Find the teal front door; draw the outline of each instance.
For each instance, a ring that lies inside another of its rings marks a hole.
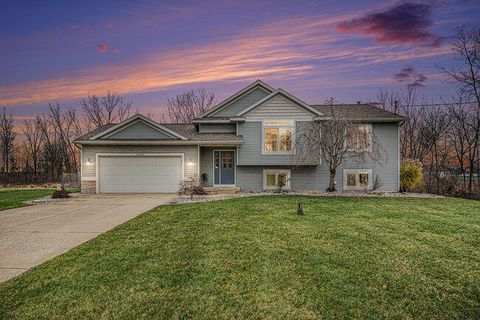
[[[235,169],[234,150],[214,150],[214,185],[235,185]]]

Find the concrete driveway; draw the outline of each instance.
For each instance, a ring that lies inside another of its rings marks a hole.
[[[73,198],[21,208],[0,211],[0,282],[5,281],[70,249],[138,215],[172,199],[176,195],[158,194],[124,194],[120,195],[78,195]]]

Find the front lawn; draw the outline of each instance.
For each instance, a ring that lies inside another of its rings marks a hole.
[[[0,286],[0,317],[5,319],[74,318],[225,318],[294,318],[298,319],[377,318],[480,318],[480,202],[458,199],[336,198],[264,196],[197,204],[161,206],[130,221]],[[295,216],[296,203],[299,199],[303,203],[305,216]]]
[[[0,211],[3,210],[26,206],[25,201],[27,201],[52,195],[54,189],[30,188],[32,189],[0,189]],[[74,192],[79,190],[73,189],[69,189],[68,191]]]

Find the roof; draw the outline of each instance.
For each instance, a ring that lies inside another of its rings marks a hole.
[[[81,136],[74,140],[74,141],[78,141],[87,140],[104,131],[116,125],[115,123],[109,123],[98,127],[91,131]]]
[[[241,135],[237,135],[233,133],[199,133],[196,129],[195,124],[161,124],[173,131],[177,132],[192,141],[239,141],[239,142],[243,141],[243,137]]]
[[[397,114],[379,108],[368,104],[340,104],[328,105],[322,104],[324,105],[311,105],[312,107],[321,112],[327,117],[331,117],[335,114],[335,115],[340,116],[346,115],[355,120],[363,121],[386,122],[401,122],[406,120],[406,118]]]
[[[230,142],[235,141],[242,142],[244,138],[240,135],[238,135],[231,133],[198,133],[194,124],[177,124],[159,123],[159,125],[163,126],[185,137],[190,141],[228,141]],[[103,131],[107,130],[117,125],[117,124],[110,123],[99,127],[74,140],[76,142],[85,141],[97,135]],[[95,141],[109,141],[112,139],[105,139],[99,138]],[[162,139],[162,141],[178,141],[178,139],[172,139]],[[131,141],[136,141],[132,139]]]

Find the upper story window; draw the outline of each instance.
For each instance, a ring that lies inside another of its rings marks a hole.
[[[347,141],[347,150],[367,150],[371,148],[372,140],[372,124],[364,124],[362,125],[352,126],[349,130]]]
[[[263,122],[263,153],[265,154],[274,153],[272,154],[291,153],[292,151],[293,141],[295,122],[292,120],[284,121],[286,120],[267,120]]]

